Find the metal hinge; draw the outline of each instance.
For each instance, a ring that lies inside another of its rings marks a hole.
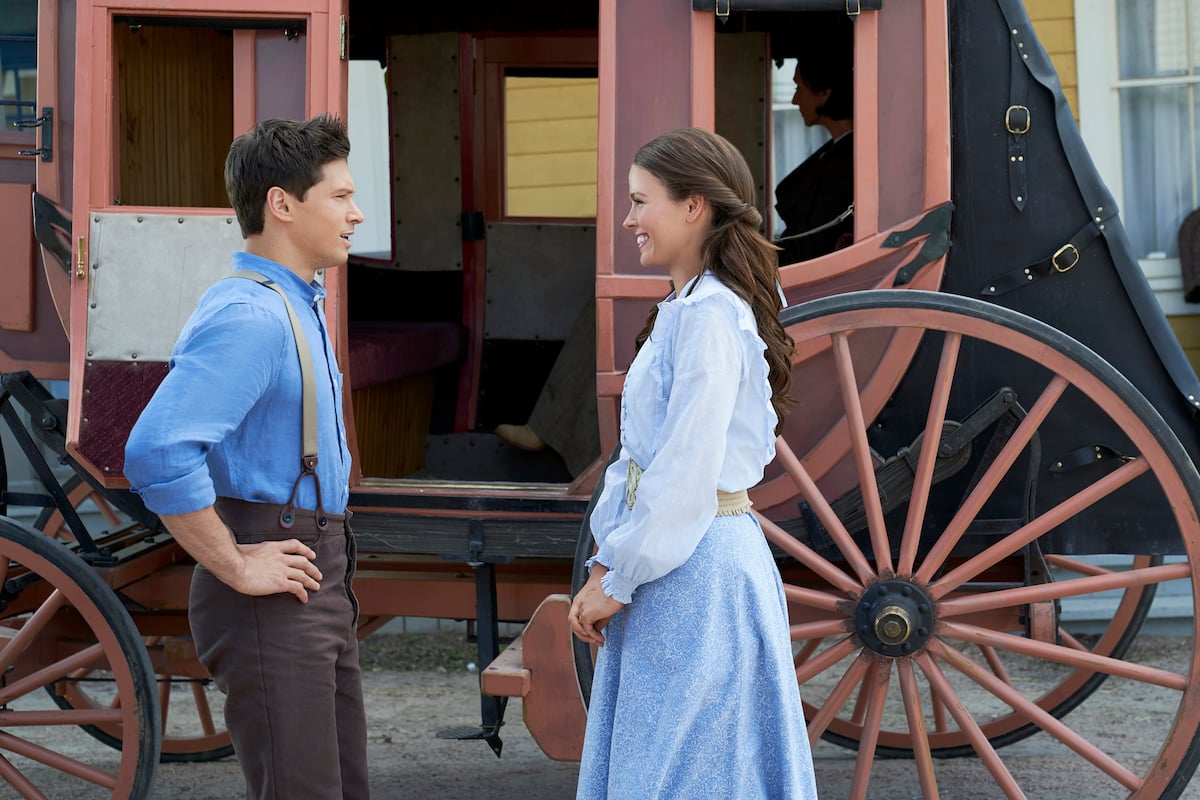
[[[19,119],[13,122],[14,126],[21,129],[32,128],[41,128],[41,146],[34,149],[17,150],[19,156],[40,156],[42,162],[52,162],[53,131],[53,107],[43,107],[41,115],[33,119]]]
[[[75,278],[82,279],[86,277],[87,257],[87,252],[86,237],[79,235],[77,250],[76,269]]]
[[[346,61],[348,57],[348,29],[346,15],[340,15],[339,20],[339,57],[341,61]]]

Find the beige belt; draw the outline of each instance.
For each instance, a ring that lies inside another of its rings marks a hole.
[[[717,490],[716,494],[718,506],[716,516],[733,516],[747,513],[751,510],[752,504],[746,490],[727,492]],[[634,460],[630,459],[627,468],[626,501],[627,507],[631,509],[635,506],[638,487],[643,470]]]

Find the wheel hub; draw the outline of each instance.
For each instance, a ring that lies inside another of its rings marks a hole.
[[[884,656],[899,657],[909,655],[922,648],[932,635],[934,624],[934,603],[923,589],[908,581],[900,579],[888,579],[870,587],[860,596],[855,612],[855,627],[865,646]]]

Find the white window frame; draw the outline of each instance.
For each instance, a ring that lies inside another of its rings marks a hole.
[[[1119,209],[1125,209],[1123,186],[1122,138],[1118,84],[1119,77],[1118,38],[1116,0],[1074,0],[1078,84],[1078,118],[1082,136],[1102,178],[1115,198]],[[1185,303],[1179,258],[1141,259],[1139,263],[1164,312],[1169,316],[1200,315],[1200,305]]]

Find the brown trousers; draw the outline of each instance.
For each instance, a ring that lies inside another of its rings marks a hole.
[[[225,719],[247,786],[247,798],[263,800],[296,800],[307,798],[358,800],[369,796],[366,750],[366,726],[356,632],[357,604],[351,589],[356,552],[353,534],[343,516],[329,514],[326,530],[319,530],[311,512],[297,509],[292,529],[279,527],[279,506],[219,498],[215,507],[241,544],[297,538],[315,550],[322,578],[320,591],[310,592],[307,605],[288,593],[255,598],[238,593],[197,565],[190,590],[189,620],[199,659],[213,677],[218,688],[226,694]]]

